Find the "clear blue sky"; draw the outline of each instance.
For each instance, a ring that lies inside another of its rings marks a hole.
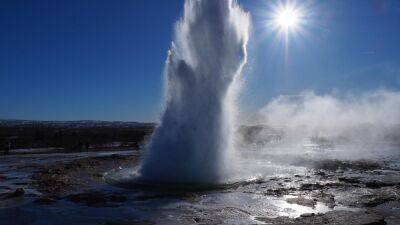
[[[56,0],[2,0],[0,6],[0,118],[56,120],[92,119],[107,120],[153,121],[161,110],[163,90],[163,69],[167,51],[172,39],[174,22],[182,15],[183,0]],[[265,104],[273,97],[282,94],[295,94],[305,89],[314,90],[318,93],[329,93],[333,91],[360,92],[383,88],[400,90],[400,1],[356,0],[309,1],[303,4],[307,21],[303,26],[303,35],[290,36],[287,58],[282,40],[266,24],[266,18],[276,1],[262,0],[239,0],[240,4],[252,14],[253,29],[249,47],[249,63],[245,70],[246,82],[241,99],[244,110],[255,110]]]

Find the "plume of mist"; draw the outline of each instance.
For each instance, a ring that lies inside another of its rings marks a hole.
[[[332,142],[341,143],[369,143],[398,142],[400,127],[400,92],[385,90],[378,90],[361,94],[341,96],[331,95],[317,95],[311,91],[306,91],[298,95],[284,96],[277,97],[271,101],[260,110],[257,117],[256,123],[267,125],[284,133],[284,138],[282,142],[300,142],[312,138],[323,138]]]
[[[222,182],[229,177],[229,166],[232,161],[229,157],[233,154],[234,106],[233,102],[236,91],[236,81],[246,61],[246,47],[250,22],[249,14],[245,13],[234,0],[185,0],[183,18],[176,23],[175,30],[175,37],[167,57],[165,73],[167,85],[165,110],[162,116],[160,124],[156,129],[147,147],[146,153],[140,167],[140,178],[146,182],[197,183],[202,182],[213,183]]]

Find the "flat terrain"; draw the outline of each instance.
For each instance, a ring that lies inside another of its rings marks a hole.
[[[193,185],[189,185],[185,188],[141,186],[115,183],[121,178],[134,171],[140,159],[141,151],[61,153],[24,155],[11,155],[0,157],[0,220],[4,225],[55,224],[102,224],[106,225],[147,224],[336,224],[360,225],[375,224],[400,224],[400,173],[399,154],[391,150],[391,155],[370,159],[345,160],[322,157],[329,154],[320,149],[313,149],[314,153],[301,156],[286,152],[279,155],[266,150],[248,148],[243,150],[242,158],[244,165],[258,157],[262,166],[256,170],[265,172],[256,178],[223,186],[197,188]]]
[[[0,154],[12,153],[17,154],[40,152],[71,152],[88,151],[118,149],[128,149],[139,148],[153,131],[155,124],[151,123],[123,122],[89,121],[40,121],[18,120],[0,120]]]
[[[238,178],[219,186],[191,184],[175,186],[137,184],[132,181],[144,151],[143,147],[154,128],[154,124],[88,121],[61,122],[1,121],[0,126],[0,140],[2,152],[0,156],[0,220],[2,225],[43,225],[48,224],[73,225],[184,224],[314,224],[361,225],[400,224],[400,151],[396,132],[385,136],[388,143],[359,143],[355,146],[349,144],[349,139],[332,140],[322,137],[314,137],[304,144],[284,145],[285,134],[278,130],[260,126],[242,127],[241,133],[244,140],[238,150],[238,160],[231,165]]]

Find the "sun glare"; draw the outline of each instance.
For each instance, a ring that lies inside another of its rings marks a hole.
[[[304,9],[301,5],[291,2],[292,3],[281,4],[273,6],[271,12],[271,16],[268,25],[272,27],[275,30],[279,31],[280,34],[287,36],[291,33],[295,35],[301,31],[304,24],[305,23],[304,18]]]
[[[293,41],[296,42],[296,39],[302,38],[307,35],[305,28],[310,25],[310,10],[308,5],[302,2],[294,0],[289,2],[289,0],[285,2],[281,1],[274,4],[270,4],[267,9],[265,13],[267,18],[265,22],[266,26],[268,32],[272,31],[275,35],[275,40],[283,43],[285,47],[285,55],[288,55],[289,44]]]
[[[294,10],[294,9],[289,8],[285,8],[278,12],[276,19],[276,23],[281,27],[287,29],[293,27],[297,25],[299,21],[299,13]]]

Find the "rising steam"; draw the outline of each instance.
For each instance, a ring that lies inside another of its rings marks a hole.
[[[300,141],[306,138],[319,137],[331,138],[337,141],[367,143],[376,142],[395,141],[399,137],[400,125],[400,92],[384,90],[377,90],[379,91],[370,92],[359,95],[348,95],[344,97],[340,97],[333,95],[325,95],[319,96],[312,92],[304,92],[299,95],[293,96],[280,96],[274,99],[260,110],[257,122],[263,124],[283,130],[284,130],[287,141],[292,140]]]
[[[246,62],[246,48],[250,19],[248,14],[243,11],[234,0],[185,0],[183,19],[177,22],[175,29],[175,37],[168,55],[166,63],[166,71],[167,91],[165,110],[160,123],[152,137],[140,169],[141,179],[148,182],[161,182],[182,183],[195,182],[218,183],[228,178],[228,168],[231,162],[230,157],[233,153],[233,131],[234,127],[232,115],[234,115],[233,98],[235,94],[235,81],[241,72],[243,66]]]

